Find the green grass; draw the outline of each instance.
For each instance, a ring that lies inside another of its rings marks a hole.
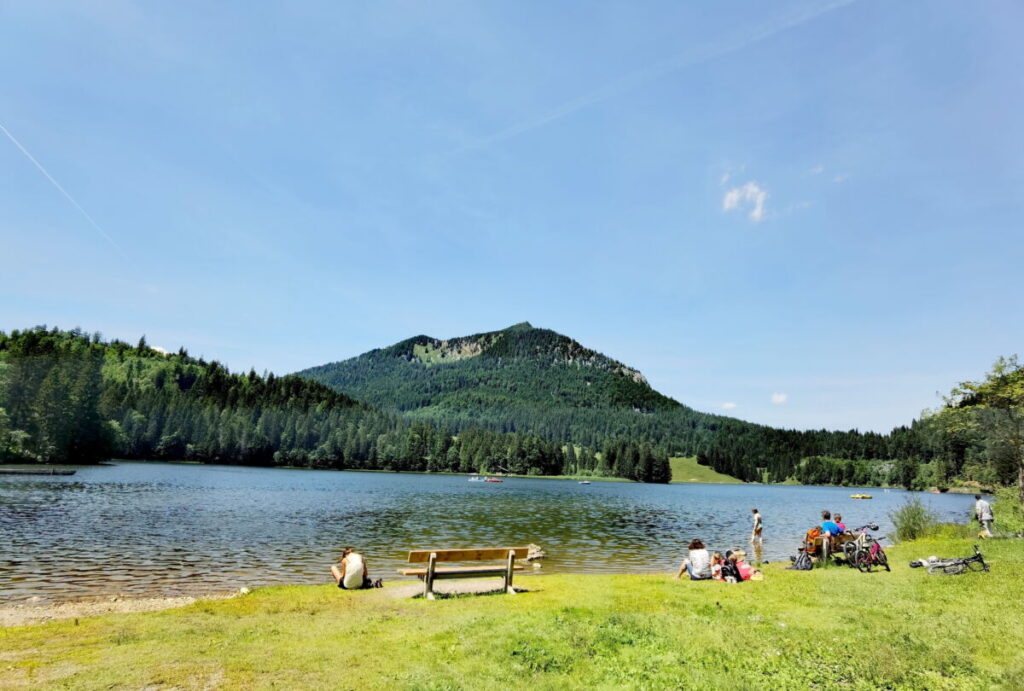
[[[516,595],[461,596],[433,601],[393,599],[384,591],[346,592],[322,585],[261,588],[248,596],[153,613],[107,616],[0,630],[0,687],[353,688],[455,689],[460,688],[840,688],[975,689],[1024,687],[1024,632],[1016,606],[1024,596],[1024,550],[1020,541],[998,540],[982,544],[992,573],[934,577],[905,565],[911,558],[970,554],[970,540],[948,539],[910,543],[890,549],[894,572],[865,574],[841,567],[799,573],[768,565],[766,581],[735,585],[675,580],[667,575],[562,575],[521,577],[518,584],[530,591]]]
[[[739,479],[718,472],[709,467],[698,464],[695,457],[675,457],[669,459],[672,471],[672,483],[704,483],[719,484],[742,483]]]

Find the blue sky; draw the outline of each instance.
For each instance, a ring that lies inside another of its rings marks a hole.
[[[616,2],[86,3],[0,1],[0,126],[0,255],[0,330],[44,324],[85,329],[219,359],[233,368],[286,372],[351,356],[419,333],[445,337],[498,329],[523,320],[561,332],[644,371],[655,388],[694,407],[784,427],[886,429],[911,420],[960,379],[980,377],[998,355],[1024,351],[1021,292],[1024,123],[1024,5],[1012,2]]]

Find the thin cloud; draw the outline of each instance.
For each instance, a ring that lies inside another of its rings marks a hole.
[[[734,402],[727,402],[721,405],[722,409],[727,410],[734,410],[738,407],[736,403]]]
[[[851,4],[857,0],[834,0],[830,2],[813,3],[796,14],[769,22],[746,35],[717,45],[703,48],[690,53],[680,54],[640,69],[610,82],[588,93],[564,103],[533,118],[527,119],[486,136],[462,147],[453,153],[457,154],[472,150],[480,150],[538,128],[588,107],[620,95],[679,70],[735,52],[842,7]]]
[[[811,175],[818,175],[822,174],[825,170],[825,166],[818,164],[809,170],[808,173]]]
[[[838,174],[833,177],[833,183],[840,183],[845,182],[848,178],[848,174]]]
[[[773,393],[771,396],[771,400],[772,404],[777,405],[785,405],[788,401],[788,394],[784,393]]]
[[[770,194],[755,181],[750,181],[741,186],[732,188],[726,191],[722,201],[723,211],[729,211],[736,210],[742,207],[750,207],[748,218],[757,224],[765,218],[765,204]]]
[[[127,259],[125,252],[112,238],[85,210],[64,188],[1,123],[0,130],[19,150],[46,178],[82,215],[117,252]]]

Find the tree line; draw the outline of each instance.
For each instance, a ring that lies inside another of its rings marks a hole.
[[[315,382],[297,377],[230,373],[223,365],[190,356],[184,349],[170,355],[149,347],[143,338],[135,347],[120,341],[104,343],[98,334],[40,328],[0,335],[0,462],[88,463],[112,457],[318,468],[534,474],[594,474],[657,482],[668,482],[668,458],[638,443],[627,443],[629,461],[600,464],[602,455],[535,435],[466,428],[456,434],[435,424],[410,420],[362,403]]]

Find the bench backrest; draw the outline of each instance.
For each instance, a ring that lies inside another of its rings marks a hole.
[[[456,562],[507,559],[509,552],[515,552],[515,559],[525,559],[529,551],[528,547],[508,547],[500,548],[429,550],[422,550],[408,551],[408,563],[424,563],[429,562],[431,554],[436,554],[436,561],[445,561]]]

